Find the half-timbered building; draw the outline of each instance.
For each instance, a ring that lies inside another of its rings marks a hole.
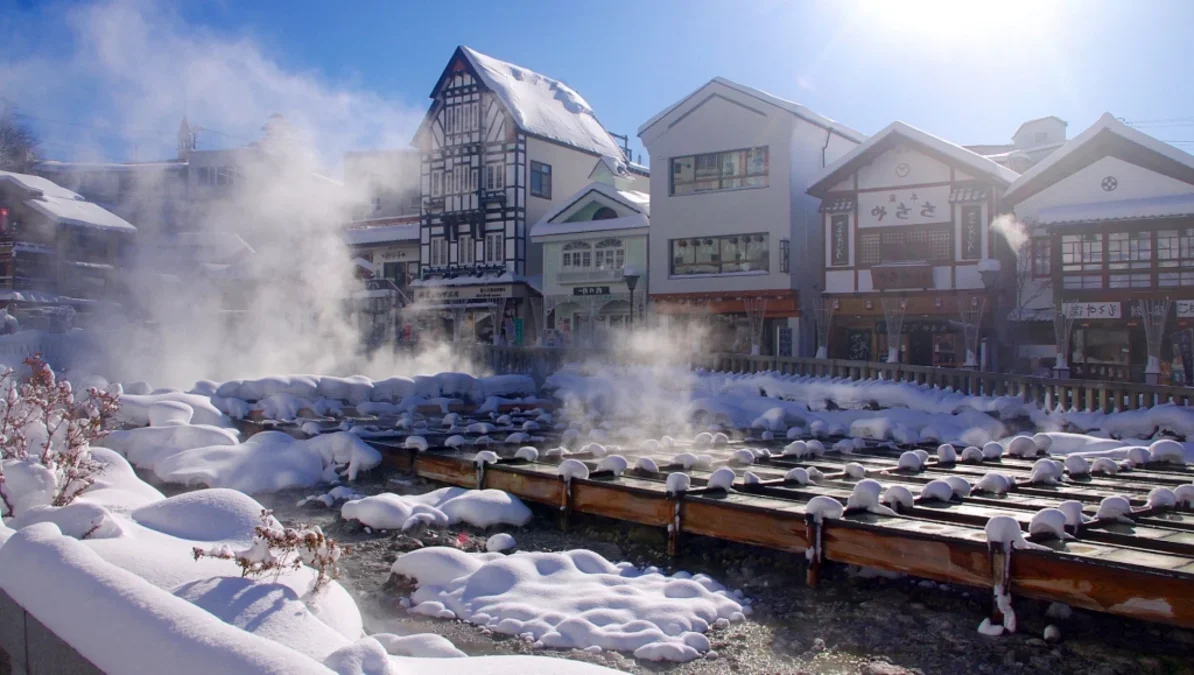
[[[530,246],[528,227],[587,182],[595,160],[606,155],[623,159],[626,153],[600,124],[587,102],[575,91],[559,81],[461,46],[455,51],[431,93],[432,103],[414,140],[421,153],[420,278],[412,282],[416,306],[433,315],[459,339],[486,338],[516,343],[530,343],[544,311],[536,282],[541,273],[540,255]],[[646,170],[633,168],[645,182]]]
[[[824,302],[833,325],[827,341],[829,357],[862,360],[900,360],[907,363],[947,367],[976,366],[976,344],[967,344],[966,325],[975,330],[984,312],[990,314],[982,271],[998,270],[996,247],[990,226],[1004,190],[1019,174],[981,155],[897,121],[840,158],[815,181],[807,192],[821,199],[821,223],[824,230]]]
[[[1194,378],[1194,347],[1190,328],[1194,325],[1194,156],[1104,114],[1096,123],[1019,177],[1008,189],[1004,199],[1032,234],[1032,274],[1052,286],[1053,305],[1062,311],[1055,335],[1060,375],[1081,378],[1190,383]]]

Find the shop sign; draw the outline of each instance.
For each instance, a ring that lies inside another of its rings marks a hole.
[[[1176,318],[1194,318],[1194,300],[1176,300],[1174,303],[1176,310]]]
[[[868,191],[859,193],[858,224],[859,228],[926,224],[950,222],[952,216],[948,199],[951,186],[947,185],[902,189]]]
[[[582,286],[572,288],[572,294],[575,296],[591,296],[610,295],[610,286]]]
[[[416,259],[417,253],[417,249],[411,248],[405,248],[403,249],[387,249],[379,252],[375,255],[380,261],[387,262],[407,261]]]
[[[879,266],[871,268],[872,283],[875,290],[908,289],[928,289],[934,286],[933,280],[932,267],[927,265],[899,265],[889,267]]]
[[[1077,303],[1064,303],[1062,309],[1064,317],[1074,319],[1123,319],[1122,302],[1079,302]]]
[[[461,300],[496,299],[519,296],[512,285],[485,285],[483,286],[468,286],[446,287],[418,288],[413,289],[415,301],[435,302]]]

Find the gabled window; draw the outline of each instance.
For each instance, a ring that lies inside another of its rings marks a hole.
[[[530,161],[530,192],[532,196],[548,199],[552,199],[552,187],[551,166],[542,162]]]
[[[435,237],[430,240],[430,246],[429,265],[433,267],[441,267],[448,265],[448,243],[446,239],[442,237]]]

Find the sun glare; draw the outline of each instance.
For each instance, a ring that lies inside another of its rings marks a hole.
[[[1003,38],[1012,38],[1017,27],[1038,26],[1052,13],[1051,3],[1026,0],[864,0],[858,4],[854,18],[858,24],[870,26],[875,34],[895,39],[912,39],[937,43],[953,43],[996,40]]]

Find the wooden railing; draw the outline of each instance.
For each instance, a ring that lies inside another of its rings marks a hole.
[[[1047,410],[1078,410],[1108,412],[1143,409],[1169,403],[1186,406],[1194,404],[1194,388],[1148,385],[1141,383],[1049,378],[900,364],[809,358],[785,358],[729,353],[714,353],[695,356],[678,362],[713,372],[732,373],[752,373],[773,372],[785,375],[834,378],[845,380],[876,380],[911,383],[970,395],[1014,397]],[[650,365],[658,362],[658,356],[623,350],[523,347],[474,345],[460,347],[480,369],[495,373],[521,373],[531,375],[541,382],[549,375],[567,364],[588,362],[621,365]]]
[[[932,367],[857,361],[767,357],[738,354],[710,354],[693,364],[711,371],[740,373],[777,372],[788,375],[837,378],[848,380],[879,380],[908,382],[972,395],[1016,397],[1028,403],[1035,403],[1045,409],[1080,410],[1109,412],[1147,408],[1167,403],[1190,406],[1194,401],[1194,388],[1148,385],[1141,383],[1049,378]]]

